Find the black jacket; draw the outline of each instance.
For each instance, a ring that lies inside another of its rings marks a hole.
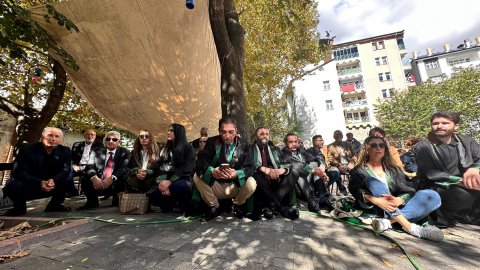
[[[54,179],[54,181],[60,181],[65,180],[69,177],[71,170],[71,152],[69,148],[62,145],[60,145],[53,149],[50,155],[48,155],[42,143],[38,142],[28,145],[22,146],[15,160],[12,174],[12,178],[15,180],[30,184],[34,183],[40,185],[40,180]],[[46,170],[47,166],[53,169],[51,170]],[[48,162],[51,165],[47,165]]]
[[[129,161],[129,152],[126,148],[122,147],[117,147],[113,160],[114,160],[114,166],[112,174],[117,177],[117,180],[124,181],[127,176],[128,170],[127,166]],[[102,177],[106,162],[107,148],[103,147],[101,148],[96,148],[93,155],[94,159],[92,164],[87,164],[85,169],[85,173],[88,178],[95,176]]]
[[[83,142],[75,142],[72,146],[72,164],[75,165],[79,165],[79,163],[82,157],[85,146],[85,141],[81,141]],[[90,149],[90,153],[92,153],[94,149],[98,148],[103,147],[103,144],[101,142],[95,141],[92,143],[92,147]]]
[[[196,164],[196,174],[204,181],[208,184],[213,184],[213,177],[211,177],[211,172],[222,163],[229,163],[231,168],[235,169],[237,171],[238,181],[235,183],[241,187],[244,187],[247,178],[252,176],[254,172],[254,166],[251,157],[250,148],[248,144],[240,138],[236,137],[234,142],[235,146],[235,150],[231,161],[227,162],[225,155],[225,145],[219,136],[212,137],[209,137],[203,150],[199,152]],[[219,155],[215,159],[217,151],[219,151]]]
[[[324,164],[323,160],[319,158],[317,158],[313,156],[304,149],[302,148],[297,150],[297,151],[301,157],[301,160],[294,156],[292,152],[292,151],[285,147],[282,150],[285,156],[286,161],[290,163],[293,169],[298,172],[301,177],[305,177],[309,175],[312,171],[312,167],[308,165],[312,162],[316,162],[318,166]]]

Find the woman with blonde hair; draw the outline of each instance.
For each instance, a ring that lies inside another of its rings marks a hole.
[[[133,150],[131,154],[128,166],[129,170],[129,176],[127,180],[127,190],[135,192],[147,192],[156,186],[155,180],[158,174],[157,164],[159,157],[159,149],[156,141],[153,135],[147,130],[141,130],[137,136],[136,141],[135,139]]]
[[[364,142],[359,157],[358,164],[350,173],[350,179],[349,188],[350,192],[355,198],[358,205],[364,209],[375,209],[380,217],[373,220],[372,225],[375,230],[381,232],[392,228],[392,224],[396,223],[400,224],[403,230],[410,234],[420,238],[425,238],[434,241],[439,241],[443,240],[444,236],[442,231],[436,227],[432,226],[423,227],[414,223],[422,220],[441,205],[440,197],[438,193],[432,190],[422,190],[417,192],[406,184],[406,179],[402,169],[395,164],[388,150],[388,144],[383,137],[370,136]]]

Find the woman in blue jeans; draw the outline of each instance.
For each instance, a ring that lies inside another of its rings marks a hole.
[[[192,186],[192,177],[194,173],[195,165],[195,152],[192,146],[187,142],[185,126],[173,123],[169,127],[167,133],[167,144],[160,152],[158,166],[157,188],[151,192],[147,192],[152,204],[160,207],[163,212],[171,212],[176,206],[182,212],[186,211],[191,198]]]
[[[376,209],[380,217],[373,220],[372,225],[375,230],[381,232],[392,228],[392,223],[397,223],[401,225],[404,231],[419,238],[424,238],[435,241],[442,241],[444,236],[441,230],[433,226],[428,226],[424,227],[414,224],[427,216],[431,212],[440,207],[441,203],[440,197],[437,192],[430,190],[422,190],[417,192],[406,184],[406,178],[401,168],[395,166],[390,155],[389,151],[384,151],[389,148],[387,143],[382,137],[367,137],[363,144],[361,152],[359,156],[359,163],[350,173],[350,179],[349,188],[350,192],[355,198],[357,203],[361,208],[368,209]]]

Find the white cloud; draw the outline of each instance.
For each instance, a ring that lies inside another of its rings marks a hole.
[[[474,0],[456,0],[452,2],[444,0],[328,0],[318,0],[319,4],[320,22],[319,29],[322,35],[331,30],[331,35],[336,36],[335,43],[340,43],[398,31],[405,30],[405,43],[409,51],[418,50],[423,54],[426,48],[431,47],[440,52],[444,43],[448,43],[454,48],[466,38],[472,41],[476,36],[480,36],[480,17],[478,12],[480,4]]]

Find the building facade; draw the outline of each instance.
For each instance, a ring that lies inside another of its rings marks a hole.
[[[362,140],[368,136],[368,131],[378,124],[374,114],[375,104],[389,98],[393,91],[402,91],[414,84],[411,74],[411,66],[406,56],[408,52],[403,41],[404,31],[401,31],[338,44],[332,46],[332,61],[325,63],[322,70],[295,85],[295,91],[307,96],[307,93],[316,93],[315,99],[306,98],[315,109],[318,123],[316,128],[320,133],[333,134],[333,130],[338,129],[353,133],[355,138]],[[329,82],[332,92],[325,92],[325,82]],[[323,136],[327,139],[332,136]],[[331,107],[328,105],[331,100]]]
[[[413,51],[413,58],[411,62],[413,76],[416,78],[416,84],[419,85],[429,80],[436,82],[440,82],[445,78],[449,78],[456,68],[460,68],[475,67],[480,65],[480,36],[475,38],[475,42],[470,42],[470,40],[466,40],[454,49],[450,48],[450,44],[444,44],[442,52],[434,53],[431,48],[426,48],[426,54],[419,56],[417,51]]]

